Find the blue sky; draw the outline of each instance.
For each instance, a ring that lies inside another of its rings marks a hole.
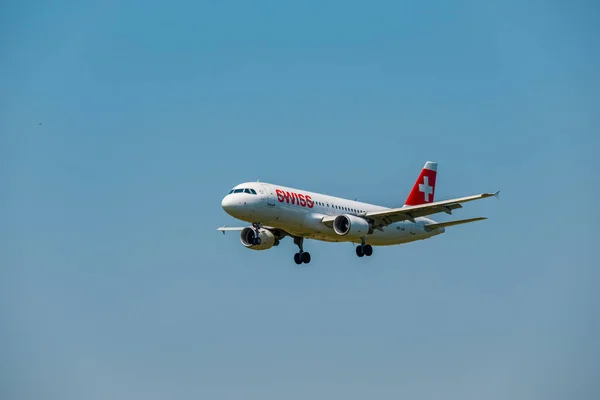
[[[0,12],[0,270],[0,397],[8,399],[302,399],[309,398],[528,399],[597,399],[600,394],[599,294],[597,177],[600,119],[599,7],[592,2],[478,1],[437,2],[253,2],[7,1]],[[314,260],[305,268],[293,264],[294,245],[288,240],[270,251],[252,252],[242,247],[236,234],[222,236],[215,228],[236,222],[220,209],[220,200],[236,183],[258,179],[390,206],[402,204],[426,159],[440,162],[435,198],[441,199],[501,189],[501,198],[470,203],[452,217],[488,216],[490,220],[450,229],[442,237],[403,246],[376,248],[373,257],[357,259],[350,244],[305,243]]]

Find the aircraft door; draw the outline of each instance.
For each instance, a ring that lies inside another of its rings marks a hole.
[[[263,184],[260,186],[262,186],[264,193],[266,197],[267,204],[271,206],[275,206],[275,197],[272,186],[267,184]]]

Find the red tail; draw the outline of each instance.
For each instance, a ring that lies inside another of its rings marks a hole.
[[[434,202],[435,185],[437,172],[437,163],[435,162],[427,161],[424,166],[408,197],[405,202],[405,205],[410,206]]]

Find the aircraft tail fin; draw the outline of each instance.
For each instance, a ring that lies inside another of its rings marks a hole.
[[[405,202],[405,206],[411,206],[432,203],[434,200],[437,171],[438,162],[427,161],[424,166],[411,191]]]

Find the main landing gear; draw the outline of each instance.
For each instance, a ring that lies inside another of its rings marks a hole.
[[[356,249],[356,253],[358,257],[369,256],[371,256],[373,252],[372,246],[368,244],[365,244],[365,242],[363,238],[361,245],[357,246]]]
[[[294,242],[299,248],[299,252],[294,255],[294,260],[297,265],[304,263],[306,264],[310,263],[311,259],[310,253],[304,251],[303,248],[303,242],[304,238],[302,237],[294,237]]]

